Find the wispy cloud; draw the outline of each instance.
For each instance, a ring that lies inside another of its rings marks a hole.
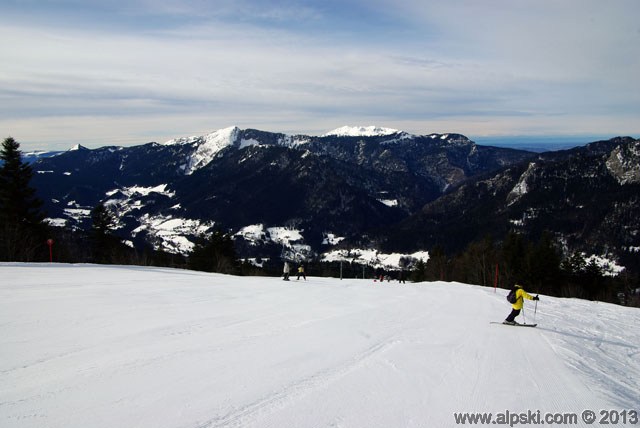
[[[604,4],[598,0],[540,1],[533,2],[473,1],[269,1],[139,0],[106,2],[97,7],[88,1],[26,1],[0,4],[0,53],[4,61],[0,73],[0,132],[37,146],[80,142],[91,145],[140,143],[213,130],[234,124],[285,132],[318,134],[344,124],[378,124],[420,133],[456,131],[470,135],[619,133],[640,133],[640,23],[640,3],[633,0],[618,0]]]

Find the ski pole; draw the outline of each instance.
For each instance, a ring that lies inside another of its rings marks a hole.
[[[537,308],[538,300],[535,301],[534,316],[534,324],[536,321]]]

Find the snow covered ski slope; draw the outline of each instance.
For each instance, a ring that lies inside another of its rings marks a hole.
[[[541,296],[534,321],[532,306],[525,306],[526,322],[538,322],[537,328],[510,328],[489,323],[503,320],[510,310],[505,291],[453,283],[405,284],[309,277],[307,281],[284,282],[277,278],[238,277],[165,269],[79,265],[0,264],[0,427],[122,428],[129,427],[182,428],[211,427],[345,427],[380,428],[456,426],[454,412],[522,412],[561,413],[609,410],[638,410],[640,399],[640,310],[606,304]]]

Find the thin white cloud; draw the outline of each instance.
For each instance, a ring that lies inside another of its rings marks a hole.
[[[271,131],[321,133],[346,123],[382,125],[417,132],[458,132],[480,135],[529,134],[638,133],[640,110],[640,27],[635,21],[640,3],[621,0],[604,5],[593,0],[557,2],[393,1],[341,2],[332,27],[332,3],[305,3],[232,1],[212,2],[165,0],[151,3],[142,0],[113,8],[108,17],[123,17],[124,22],[95,25],[62,26],[44,16],[17,22],[0,21],[2,66],[0,73],[0,131],[33,143],[101,141],[141,142],[181,136],[183,131],[204,132],[231,125],[260,127]],[[80,9],[77,15],[91,17],[95,12]],[[369,23],[352,19],[357,15],[372,19]]]

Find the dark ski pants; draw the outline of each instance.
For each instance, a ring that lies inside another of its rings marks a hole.
[[[514,322],[516,317],[520,314],[521,310],[519,309],[513,309],[512,311],[506,319],[505,321],[512,322]]]

